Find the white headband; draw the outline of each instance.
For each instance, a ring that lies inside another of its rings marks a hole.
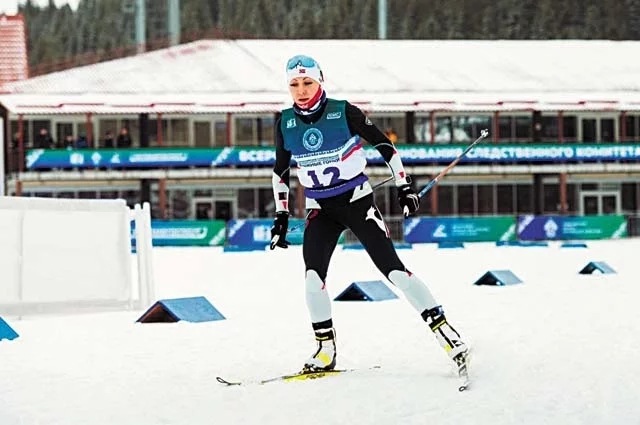
[[[324,82],[322,71],[318,63],[313,59],[307,56],[295,56],[287,61],[287,68],[286,73],[287,79],[287,83],[295,78],[306,77],[311,78],[320,83]]]

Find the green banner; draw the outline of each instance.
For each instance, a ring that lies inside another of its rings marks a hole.
[[[152,240],[153,246],[220,246],[224,244],[226,231],[225,221],[221,220],[152,220]]]
[[[564,239],[613,239],[627,237],[627,223],[624,216],[610,215],[606,216],[594,216],[574,217],[566,218],[562,223],[562,234]]]

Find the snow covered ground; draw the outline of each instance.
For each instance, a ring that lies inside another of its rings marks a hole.
[[[4,317],[20,335],[20,339],[0,342],[0,425],[77,425],[344,424],[563,424],[640,424],[640,336],[639,280],[640,240],[589,242],[589,249],[559,248],[557,243],[545,248],[496,247],[492,244],[470,244],[464,249],[437,249],[429,244],[399,251],[407,266],[427,282],[453,323],[474,348],[472,367],[473,388],[460,394],[448,359],[411,306],[403,298],[375,303],[333,303],[340,367],[364,368],[379,364],[381,368],[313,381],[224,388],[214,380],[217,375],[230,379],[259,379],[297,370],[315,347],[304,302],[300,247],[271,252],[225,253],[219,248],[156,248],[154,254],[157,298],[172,298],[205,295],[228,319],[209,323],[135,324],[142,311],[64,316],[28,317],[22,320]],[[327,285],[333,298],[353,281],[381,279],[364,252],[336,249]],[[489,269],[511,269],[525,283],[506,287],[473,286],[473,282]],[[578,271],[590,260],[604,260],[619,272],[615,275],[578,275]]]

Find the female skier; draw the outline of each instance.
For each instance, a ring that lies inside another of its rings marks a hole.
[[[270,249],[286,248],[290,243],[286,239],[289,214],[288,202],[291,159],[296,162],[298,179],[304,190],[308,212],[303,242],[303,256],[305,264],[306,301],[318,348],[304,364],[304,371],[333,370],[336,365],[336,335],[332,321],[331,304],[325,281],[330,260],[340,235],[348,227],[360,241],[375,265],[390,282],[399,288],[434,333],[438,342],[462,370],[468,350],[458,333],[448,322],[441,307],[425,284],[416,276],[406,269],[396,253],[386,225],[374,201],[371,186],[365,173],[366,159],[360,140],[361,136],[377,149],[391,170],[398,193],[398,201],[405,215],[413,215],[419,209],[419,199],[404,168],[399,155],[390,141],[358,108],[346,101],[328,98],[323,88],[324,76],[318,63],[310,56],[298,55],[289,59],[286,65],[286,76],[293,103],[292,107],[284,110],[275,125],[276,160],[272,180],[276,209]]]

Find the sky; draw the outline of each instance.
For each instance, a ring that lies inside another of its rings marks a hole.
[[[0,14],[4,13],[8,15],[13,15],[17,13],[19,3],[20,4],[24,4],[27,0],[0,0]],[[65,4],[69,4],[72,8],[76,9],[78,2],[81,0],[54,0],[55,4],[59,7]],[[48,4],[49,0],[32,0],[32,3],[37,5],[44,6]]]
[[[312,381],[258,385],[250,382],[298,370],[315,347],[304,299],[304,270],[300,246],[275,251],[223,252],[222,248],[153,248],[157,299],[205,296],[226,319],[201,323],[136,324],[136,319],[146,310],[75,315],[3,317],[21,336],[13,341],[0,341],[0,425],[178,425],[250,424],[263,425],[299,424],[312,425],[478,425],[581,425],[640,424],[640,362],[634,361],[640,352],[637,262],[640,239],[620,241],[587,242],[588,248],[560,248],[557,242],[545,247],[498,247],[490,243],[466,244],[464,249],[440,249],[429,243],[397,251],[407,266],[426,283],[445,308],[450,321],[472,347],[471,389],[461,394],[449,360],[428,328],[397,289],[390,286],[399,298],[376,302],[332,302],[338,349],[338,367],[357,369],[353,373]],[[332,300],[353,281],[383,279],[363,250],[336,248],[326,284]],[[511,269],[524,283],[503,287],[472,285],[487,270]],[[593,259],[605,261],[618,272],[612,275],[581,275],[577,272]],[[245,386],[223,387],[215,377],[247,382]]]

